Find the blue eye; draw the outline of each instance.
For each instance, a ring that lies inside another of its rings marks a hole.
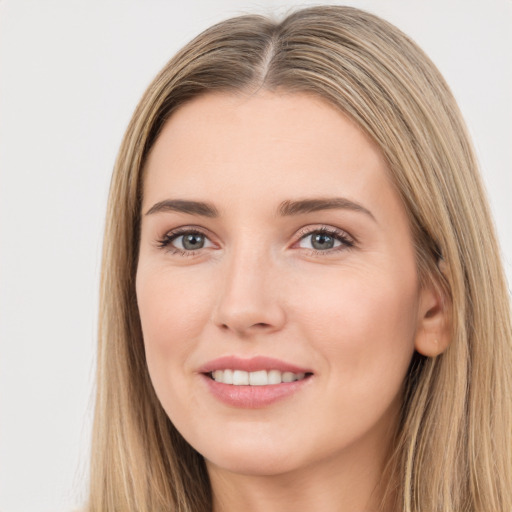
[[[168,232],[158,243],[159,247],[163,248],[167,248],[172,252],[179,252],[183,255],[191,255],[195,254],[195,251],[205,248],[214,246],[204,233],[196,230],[184,230],[182,231]]]
[[[176,238],[172,243],[177,242],[181,239],[181,247],[180,248],[188,250],[194,250],[203,248],[205,244],[206,238],[203,234],[195,233],[189,233],[191,234],[182,235]]]
[[[306,228],[301,231],[298,247],[302,249],[309,249],[313,254],[318,255],[327,254],[353,247],[355,242],[350,236],[343,231],[334,228],[323,227],[315,229]],[[182,256],[193,256],[203,249],[215,246],[204,233],[195,229],[179,229],[165,234],[162,239],[158,240],[158,246],[165,249],[173,254],[178,254]]]
[[[302,234],[301,238],[299,242],[299,247],[307,249],[311,249],[315,251],[315,253],[343,249],[341,248],[353,247],[354,243],[344,232],[334,229],[323,227],[322,228],[310,231],[306,234]]]

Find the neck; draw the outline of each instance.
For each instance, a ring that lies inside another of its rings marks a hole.
[[[247,475],[234,473],[207,463],[213,492],[213,512],[233,512],[243,510],[250,512],[302,512],[314,510],[316,512],[387,512],[393,510],[391,496],[383,503],[387,478],[383,477],[386,455],[383,451],[378,458],[374,450],[370,457],[361,457],[361,454],[344,454],[342,465],[339,456],[333,455],[332,459],[287,473],[276,475]]]

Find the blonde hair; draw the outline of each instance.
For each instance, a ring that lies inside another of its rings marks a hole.
[[[97,388],[91,472],[89,511],[156,512],[160,511],[201,512],[211,511],[211,492],[203,458],[178,434],[157,400],[147,370],[135,292],[143,167],[146,157],[166,120],[181,104],[209,91],[248,92],[279,89],[317,94],[353,119],[378,145],[387,159],[391,176],[408,213],[417,250],[418,271],[423,282],[435,281],[451,306],[452,340],[446,352],[435,359],[414,355],[406,382],[401,422],[389,468],[393,477],[389,480],[398,499],[395,510],[407,512],[503,512],[512,510],[511,418],[511,328],[509,298],[493,226],[470,140],[453,96],[437,69],[415,43],[388,22],[356,8],[331,6],[303,9],[278,23],[261,16],[243,16],[227,20],[203,32],[169,62],[148,88],[131,119],[114,169],[108,208],[102,270]],[[440,272],[440,258],[447,270]]]

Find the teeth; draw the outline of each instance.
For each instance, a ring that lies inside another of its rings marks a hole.
[[[276,370],[272,370],[268,371],[268,383],[271,384],[280,384],[282,380],[281,378],[282,376],[280,371]]]
[[[253,372],[248,373],[249,383],[252,386],[258,386],[267,385],[268,383],[268,376],[267,371],[264,370]]]
[[[238,370],[234,370],[233,373],[233,385],[249,385],[249,376],[248,372]]]
[[[293,382],[294,380],[294,374],[291,372],[284,372],[282,375],[282,381],[286,383],[289,382]]]
[[[238,370],[224,369],[226,370],[216,370],[211,373],[211,377],[217,382],[226,384],[260,386],[292,382],[297,380],[301,380],[305,378],[305,373],[282,372],[278,370],[264,370],[249,372]]]
[[[222,378],[224,383],[227,384],[233,384],[233,370],[232,370],[226,369],[228,370],[224,370],[222,375],[221,378]]]

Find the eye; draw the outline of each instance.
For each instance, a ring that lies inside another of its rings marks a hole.
[[[321,228],[315,229],[306,228],[308,229],[301,231],[301,237],[298,244],[300,248],[309,249],[311,250],[316,254],[323,252],[333,252],[349,248],[354,246],[354,241],[349,235],[342,231],[334,228],[326,227]]]
[[[171,253],[180,253],[183,255],[194,255],[196,251],[213,246],[213,243],[209,240],[205,234],[197,230],[185,229],[187,230],[176,230],[166,233],[162,239],[158,241],[159,247],[168,249]]]
[[[170,243],[178,248],[186,250],[195,250],[203,248],[205,245],[207,240],[204,234],[198,233],[190,233],[185,235],[181,235],[176,238]]]

